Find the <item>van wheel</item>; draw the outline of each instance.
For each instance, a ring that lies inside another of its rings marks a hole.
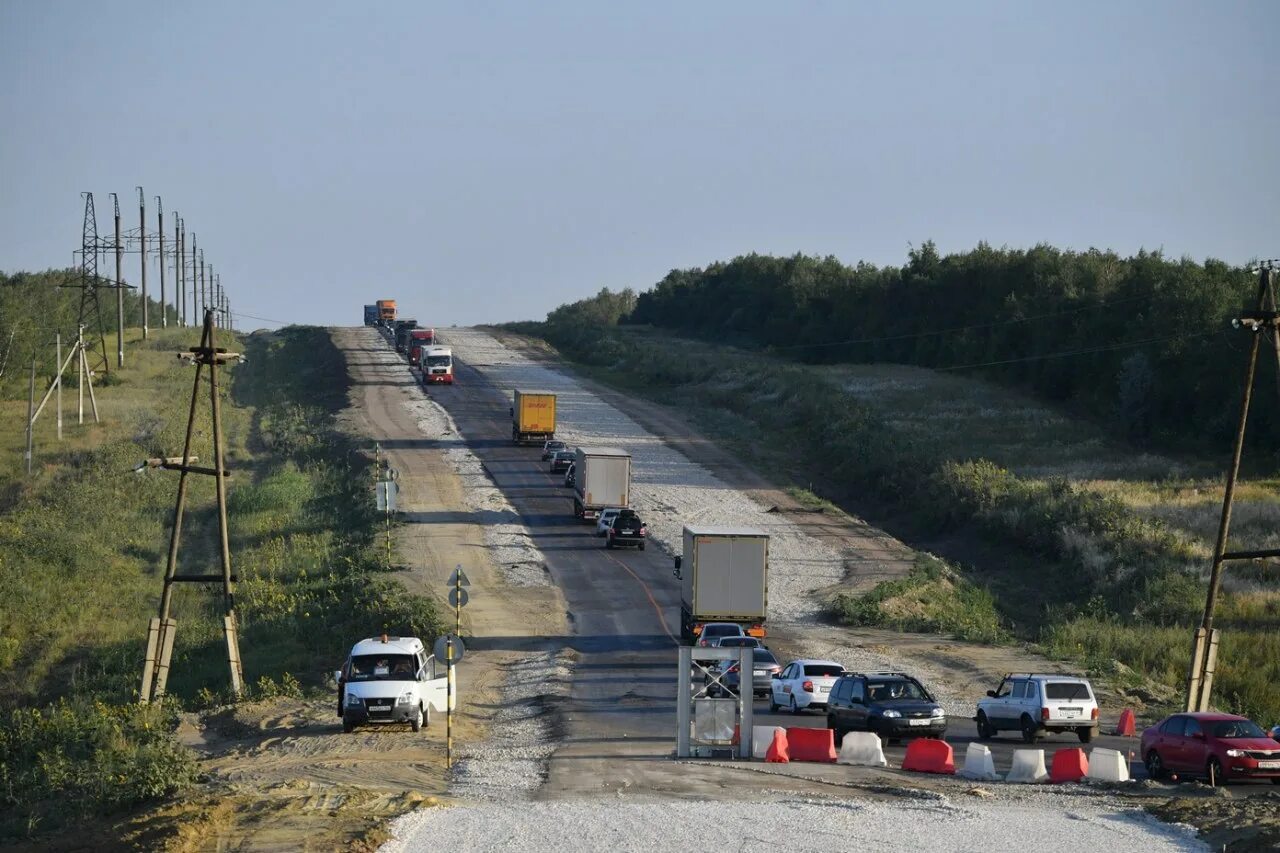
[[[1094,730],[1091,726],[1087,728],[1083,728],[1077,729],[1077,734],[1080,741],[1082,743],[1088,744],[1093,740]]]
[[[1038,732],[1038,727],[1032,718],[1028,715],[1024,714],[1021,719],[1021,730],[1023,739],[1025,743],[1034,743],[1037,738]]]
[[[640,552],[645,550],[645,545],[643,542],[639,544],[639,548]]]
[[[355,727],[352,722],[344,718],[343,721],[343,732],[349,734],[353,732]]]
[[[421,704],[418,705],[416,716],[411,721],[411,726],[413,732],[420,732],[423,726],[424,718],[423,710]]]
[[[984,712],[979,712],[976,722],[977,733],[979,740],[989,740],[995,737],[995,731]]]

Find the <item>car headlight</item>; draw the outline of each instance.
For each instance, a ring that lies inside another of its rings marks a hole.
[[[936,708],[931,709],[930,716],[934,718],[940,718],[945,716],[945,713],[943,709],[934,707]]]
[[[1230,757],[1236,758],[1244,756],[1247,753],[1243,750],[1237,749],[1228,749],[1225,754]]]
[[[886,718],[899,718],[902,716],[900,712],[892,709],[882,711],[881,715]]]
[[[413,703],[413,692],[404,692],[397,699],[397,705],[408,705]]]
[[[346,705],[352,707],[357,707],[361,706],[362,702],[361,698],[359,696],[349,693],[346,697]]]

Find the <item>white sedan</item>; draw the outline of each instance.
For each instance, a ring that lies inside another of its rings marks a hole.
[[[621,511],[620,507],[603,508],[600,512],[596,527],[596,536],[602,537],[607,534],[608,529],[612,527],[613,522]]]
[[[789,710],[794,714],[809,708],[825,709],[830,691],[840,676],[846,673],[844,666],[834,661],[805,659],[793,661],[771,680],[770,711],[775,712],[782,708]]]

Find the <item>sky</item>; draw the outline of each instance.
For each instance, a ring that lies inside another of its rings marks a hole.
[[[902,264],[910,246],[932,239],[944,254],[975,246],[1147,249],[1235,263],[1280,255],[1280,94],[1276,90],[1280,3],[1268,2],[631,2],[169,2],[0,1],[0,271],[67,267],[80,243],[83,191],[94,191],[100,230],[111,228],[110,192],[120,193],[125,227],[137,227],[137,185],[145,187],[151,229],[156,195],[194,231],[246,328],[298,323],[358,325],[363,304],[390,297],[425,326],[530,320],[604,287],[646,289],[671,271],[749,253],[833,255],[848,263]],[[137,257],[126,260],[126,277],[137,280]]]

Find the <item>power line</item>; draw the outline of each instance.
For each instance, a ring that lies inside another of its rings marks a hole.
[[[252,319],[264,322],[276,323],[285,326],[294,324],[295,321],[289,320],[281,320],[272,318],[268,318],[240,312],[229,312],[233,317]]]
[[[915,339],[952,333],[984,329],[1082,313],[1086,311],[1109,308],[1115,305],[1151,298],[1152,294],[1145,294],[1120,298],[1067,310],[1051,312],[1020,318],[913,333],[810,344],[801,344],[773,346],[773,350],[809,349]]]
[[[1192,339],[1216,336],[1224,334],[1226,330],[1221,330],[1189,334],[1181,334],[1149,338],[1135,341],[1121,342],[1074,350],[1017,358],[943,367],[932,367],[926,368],[940,372],[960,370],[1003,365],[1055,358],[1077,356],[1119,350],[1180,339]]]

